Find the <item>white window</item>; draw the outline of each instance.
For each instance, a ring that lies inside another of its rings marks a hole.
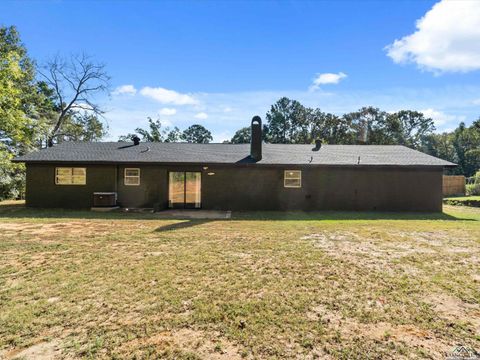
[[[289,188],[301,188],[301,171],[299,170],[285,170],[284,173],[284,187]]]
[[[57,167],[55,173],[55,185],[86,185],[86,168]]]
[[[125,168],[124,175],[124,184],[130,186],[136,186],[140,185],[140,169],[138,168]]]

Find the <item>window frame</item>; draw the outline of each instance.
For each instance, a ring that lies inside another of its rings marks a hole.
[[[284,188],[302,188],[302,171],[300,170],[284,170]],[[298,180],[300,184],[296,185],[287,185],[287,180]],[[286,176],[291,172],[298,173],[298,177],[290,177]]]
[[[127,186],[140,186],[141,181],[140,176],[141,178],[141,169],[139,168],[124,168],[124,185]],[[127,178],[132,179],[138,179],[137,183],[133,184],[129,183],[127,183]],[[132,170],[138,171],[138,175],[127,175],[127,171],[131,171]]]
[[[87,168],[85,167],[55,167],[55,178],[54,176],[55,185],[66,186],[85,186],[87,183]],[[74,169],[82,169],[84,173],[83,176],[84,176],[83,181],[82,183],[75,183],[73,178],[78,177],[83,175],[75,175],[74,173]],[[59,182],[59,177],[69,177],[70,182],[66,183],[63,183]],[[70,171],[70,175],[59,175],[59,171],[60,169],[64,170],[67,169]]]

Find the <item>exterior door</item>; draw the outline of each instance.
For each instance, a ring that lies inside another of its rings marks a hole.
[[[169,172],[169,208],[201,208],[201,172]]]

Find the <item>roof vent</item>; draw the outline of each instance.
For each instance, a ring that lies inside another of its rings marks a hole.
[[[140,138],[138,136],[134,135],[132,138],[132,140],[135,146],[139,145],[140,141]]]

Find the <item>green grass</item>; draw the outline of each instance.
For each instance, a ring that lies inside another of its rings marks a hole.
[[[463,207],[446,207],[443,214],[322,212],[314,213],[234,213],[232,220],[162,220],[155,214],[92,213],[85,211],[32,210],[13,202],[0,205],[0,358],[10,356],[37,343],[56,344],[64,357],[105,358],[169,358],[173,359],[224,358],[304,358],[327,357],[343,359],[362,358],[441,358],[457,343],[480,348],[479,327],[480,311],[479,304],[480,210]]]
[[[444,198],[447,200],[451,199],[462,200],[476,200],[480,201],[480,196],[460,196],[458,197],[454,197]]]
[[[444,203],[448,205],[459,206],[465,206],[480,207],[480,196],[463,196],[461,197],[454,197],[444,198]]]

